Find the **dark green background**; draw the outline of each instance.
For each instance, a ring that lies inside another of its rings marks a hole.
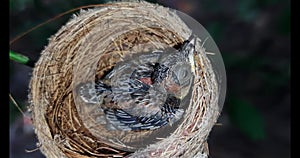
[[[227,93],[223,111],[219,120],[222,126],[215,126],[208,140],[211,158],[290,158],[290,53],[290,1],[286,0],[165,0],[154,1],[155,2],[185,12],[194,18],[208,30],[220,49],[225,65],[227,76]],[[75,0],[62,1],[58,0],[10,0],[10,39],[32,27],[60,13],[79,6],[106,2],[99,0],[91,0],[87,1]],[[21,115],[14,105],[10,103],[10,157],[43,157],[39,152],[27,153],[23,150],[35,148],[36,139],[32,131],[25,129]],[[38,59],[39,54],[47,43],[47,39],[53,34],[69,19],[69,15],[48,24],[28,35],[10,46],[11,50],[22,53],[34,59]],[[24,110],[27,103],[28,85],[32,69],[11,61],[10,66],[10,91]]]

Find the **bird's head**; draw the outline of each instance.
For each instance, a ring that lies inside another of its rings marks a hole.
[[[179,53],[181,54],[183,58],[185,58],[187,62],[191,65],[191,70],[195,75],[194,71],[195,72],[194,56],[196,52],[195,46],[196,44],[196,37],[192,36],[187,40],[183,42],[185,43],[183,43],[181,48],[179,49]]]
[[[172,60],[166,63],[170,63],[169,66],[168,76],[166,82],[166,88],[174,94],[177,98],[182,99],[187,95],[190,90],[191,86],[195,73],[195,69],[194,56],[196,53],[195,51],[196,37],[192,36],[190,38],[182,43],[177,51],[175,58],[170,58],[167,60]]]

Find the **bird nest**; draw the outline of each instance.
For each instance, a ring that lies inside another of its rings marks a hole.
[[[48,157],[178,157],[208,157],[207,138],[218,117],[221,110],[219,105],[220,87],[210,60],[204,47],[204,41],[192,33],[193,32],[179,16],[176,11],[160,6],[141,1],[142,2],[134,2],[123,2],[111,3],[104,7],[82,10],[80,14],[76,15],[51,38],[48,45],[43,51],[41,57],[35,66],[30,84],[30,109],[33,115],[33,122],[40,146],[40,150]],[[196,36],[194,60],[194,77],[188,100],[184,104],[185,111],[181,119],[178,123],[163,129],[132,131],[109,130],[99,123],[102,117],[98,117],[99,107],[88,105],[81,100],[77,88],[80,83],[93,82],[98,78],[102,78],[118,63],[141,52],[178,47],[192,36]]]

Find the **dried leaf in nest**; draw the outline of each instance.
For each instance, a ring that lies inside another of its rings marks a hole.
[[[207,157],[208,153],[206,140],[221,111],[225,90],[225,76],[224,67],[219,52],[212,39],[203,40],[210,37],[202,26],[183,13],[157,5],[141,1],[133,1],[131,2],[116,2],[105,7],[86,10],[75,16],[51,38],[48,45],[43,51],[41,56],[34,69],[30,85],[30,100],[36,134],[41,144],[41,151],[48,157],[167,157],[188,156]],[[219,55],[209,57],[206,51],[206,44],[208,44],[209,51]]]

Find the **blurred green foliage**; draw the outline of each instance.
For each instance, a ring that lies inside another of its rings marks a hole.
[[[277,3],[281,1],[279,0],[239,0],[237,6],[238,4],[237,10],[238,15],[241,19],[245,21],[250,22],[254,19],[255,19],[258,14],[260,14],[260,13],[264,8],[265,7],[276,4]]]
[[[251,0],[239,0],[238,3],[237,11],[238,15],[239,18],[245,21],[250,22],[258,15],[259,9],[258,7],[257,9],[256,3],[257,5],[257,1]]]
[[[207,30],[215,41],[216,43],[220,43],[224,36],[224,27],[222,22],[216,21],[214,22],[212,22],[208,24],[207,29]]]
[[[265,129],[262,115],[261,114],[248,100],[246,100],[239,98],[231,98],[228,104],[228,111],[230,119],[238,128],[250,138],[255,141],[259,140],[263,140],[265,137]]]
[[[279,16],[277,24],[277,28],[280,33],[284,35],[288,35],[288,36],[290,35],[291,23],[291,12],[290,8],[286,8],[280,16]]]
[[[11,14],[13,12],[17,12],[21,11],[25,9],[29,6],[33,5],[34,1],[35,0],[11,0],[9,1],[10,7],[9,6]]]
[[[260,92],[261,94],[268,95],[275,95],[280,87],[288,87],[290,78],[290,64],[285,62],[278,64],[273,61],[277,58],[274,54],[274,57],[266,56],[263,54],[268,50],[256,50],[252,48],[245,48],[244,52],[236,53],[222,52],[222,54],[226,69],[230,71],[238,70],[246,74],[250,74],[257,77],[257,80],[263,83],[264,87]],[[238,92],[247,87],[237,84],[241,86],[232,87],[234,86],[228,87],[227,100],[225,107],[225,109],[228,114],[233,125],[237,127],[249,138],[255,141],[265,139],[266,135],[265,124],[261,110],[249,100],[249,96],[245,99],[241,99],[242,94]],[[236,20],[251,24],[260,14],[264,12],[266,8],[275,8],[279,11],[273,13],[275,18],[275,25],[269,26],[270,30],[274,29],[273,34],[280,34],[286,36],[290,36],[290,13],[289,1],[286,1],[289,5],[283,4],[283,0],[242,0],[237,1],[236,8]],[[225,41],[224,31],[228,25],[225,23],[231,23],[224,21],[214,21],[207,25],[207,29],[218,44]],[[208,3],[211,9],[215,4],[215,0]],[[281,52],[284,54],[289,54],[288,50]],[[260,54],[254,54],[255,51],[260,51]],[[218,12],[221,10],[217,8],[213,8]],[[278,9],[281,4],[284,8]],[[262,48],[267,49],[267,44]],[[233,73],[227,73],[227,75],[233,75]],[[249,51],[253,51],[250,54]],[[247,80],[243,82],[244,84]],[[260,95],[259,93],[255,95]]]

